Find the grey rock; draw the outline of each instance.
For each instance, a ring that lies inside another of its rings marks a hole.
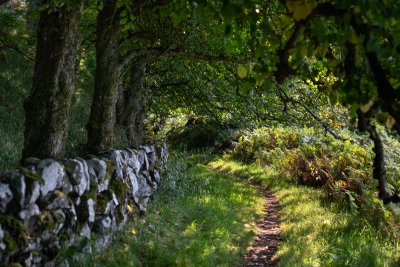
[[[77,197],[75,200],[75,205],[78,206],[81,204],[81,197]]]
[[[155,165],[157,160],[156,149],[155,150],[154,146],[145,146],[144,149],[146,153],[149,165],[149,168],[150,170],[154,168]]]
[[[0,224],[0,241],[2,241],[4,237],[4,232]]]
[[[111,214],[115,211],[115,207],[116,207],[113,200],[112,200],[108,202],[105,209],[104,214]]]
[[[91,230],[88,224],[86,223],[85,223],[81,230],[79,235],[83,237],[85,237],[90,240],[91,238]]]
[[[95,227],[96,232],[101,233],[106,233],[110,232],[110,231],[112,227],[112,219],[108,216],[98,216],[100,217],[96,218]]]
[[[133,150],[129,149],[127,149],[128,156],[127,161],[128,168],[127,172],[128,172],[132,170],[134,171],[136,175],[138,175],[140,170],[141,165],[140,164],[138,157],[138,156]]]
[[[35,239],[37,240],[29,240],[27,245],[25,251],[24,250],[25,253],[31,251],[38,251],[42,250],[43,247],[42,246],[40,242],[41,241],[40,238]]]
[[[127,174],[129,178],[130,184],[130,193],[133,198],[134,202],[137,203],[138,203],[139,193],[139,185],[137,177],[133,172],[128,172]]]
[[[95,218],[95,208],[94,208],[96,203],[90,198],[88,199],[84,196],[81,201],[81,203],[77,207],[76,209],[78,218],[80,223],[82,224],[87,222],[92,223],[94,222]]]
[[[63,227],[65,222],[66,215],[65,214],[62,210],[56,210],[51,213],[47,213],[45,218],[44,221],[52,221],[53,223],[52,227],[50,227],[46,229],[42,232],[40,236],[42,240],[42,244],[46,243],[50,240],[54,240],[55,238]]]
[[[142,150],[143,148],[147,154],[153,152],[155,152],[155,147],[151,145],[146,145],[148,146],[141,146]]]
[[[32,265],[35,266],[40,266],[42,262],[42,257],[38,255],[34,255],[32,261]]]
[[[23,209],[24,205],[26,192],[26,188],[25,177],[21,174],[15,170],[0,170],[0,182],[4,183],[9,185],[9,189],[11,190],[12,194],[12,201],[7,205],[8,207],[8,211],[15,214],[21,210]],[[6,189],[6,187],[3,188]]]
[[[115,207],[119,205],[119,202],[114,192],[113,191],[112,196],[113,203]]]
[[[26,205],[34,204],[36,202],[40,195],[40,191],[41,187],[40,183],[38,181],[34,181],[31,185],[31,187],[27,194],[25,202]]]
[[[149,165],[146,153],[145,151],[141,149],[141,150],[138,151],[138,160],[141,167],[141,171],[147,171],[149,169]]]
[[[63,161],[66,170],[69,174],[74,190],[79,196],[82,196],[84,192],[90,189],[90,180],[88,166],[85,160],[78,158],[74,159],[68,159]]]
[[[97,191],[99,193],[108,189],[110,178],[111,177],[106,177],[107,171],[107,165],[104,160],[94,158],[87,161],[89,172],[90,178],[92,182],[97,182],[98,187]]]
[[[95,208],[94,210],[95,203],[92,198],[87,200],[88,214],[88,221],[92,223],[95,221]]]
[[[98,185],[98,193],[102,192],[106,190],[108,190],[110,179],[105,179],[100,183]]]
[[[160,173],[156,170],[154,170],[153,175],[154,182],[155,180],[157,184],[158,183],[159,183],[161,179]]]
[[[74,191],[74,187],[71,182],[68,176],[64,176],[66,177],[63,180],[62,186],[62,190],[65,194],[69,194],[70,192]]]
[[[143,198],[144,197],[149,197],[152,195],[152,191],[153,191],[148,182],[148,181],[147,177],[143,176],[144,175],[140,175],[138,176],[139,192],[139,197]]]
[[[13,197],[13,195],[11,191],[10,186],[7,184],[0,183],[0,212],[4,213],[7,209],[7,206],[11,201]]]
[[[104,160],[99,159],[95,158],[93,158],[89,160],[88,159],[87,164],[89,169],[89,173],[91,181],[95,181],[104,180],[106,173],[107,166]]]
[[[44,185],[41,186],[41,193],[42,197],[46,197],[47,196],[49,192],[53,191],[58,187],[62,187],[64,178],[66,174],[63,167],[58,162],[51,159],[47,159],[40,161],[36,167],[36,170],[38,174],[42,177],[44,181]]]
[[[4,250],[6,249],[6,245],[3,243],[4,233],[3,229],[2,228],[0,224],[0,250]]]
[[[57,194],[52,198],[50,203],[47,205],[46,210],[66,209],[71,209],[69,208],[73,205],[72,204],[70,200],[66,195],[59,191],[57,191]]]
[[[121,151],[119,151],[114,149],[110,149],[105,151],[101,154],[107,159],[110,160],[114,163],[115,170],[114,173],[115,179],[119,180],[123,180],[123,170],[126,165],[126,164],[122,155],[121,156]]]
[[[56,209],[55,214],[57,217],[57,224],[55,228],[55,234],[58,234],[61,229],[63,228],[65,221],[66,217],[65,213],[61,210],[57,210]]]
[[[20,212],[19,211],[19,216],[22,220],[27,221],[31,218],[31,217],[40,215],[40,211],[38,206],[35,204],[29,204],[25,209]]]

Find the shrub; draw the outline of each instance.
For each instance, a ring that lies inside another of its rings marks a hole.
[[[228,122],[223,122],[212,120],[194,119],[192,118],[183,126],[174,129],[168,133],[168,141],[175,147],[184,145],[187,149],[191,150],[200,148],[213,147],[218,151],[229,149],[232,145],[233,141],[239,137],[238,130],[238,125]]]
[[[328,199],[342,203],[350,209],[364,214],[367,218],[386,232],[393,234],[397,233],[396,224],[400,221],[398,208],[394,205],[387,207],[377,197],[376,188],[377,182],[372,179],[372,164],[373,158],[372,145],[367,136],[344,130],[341,134],[346,137],[347,141],[335,140],[332,136],[327,136],[307,128],[301,129],[290,127],[284,128],[262,128],[252,131],[246,131],[235,144],[230,154],[239,159],[248,162],[253,162],[263,165],[273,165],[283,179],[290,180],[305,185],[321,188]],[[381,135],[384,142],[387,156],[386,160],[389,190],[393,191],[400,186],[399,171],[397,166],[400,162],[400,145],[398,141],[380,128]]]

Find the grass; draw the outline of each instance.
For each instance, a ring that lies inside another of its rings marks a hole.
[[[23,101],[26,96],[31,85],[32,69],[32,64],[23,59],[17,54],[11,52],[0,60],[0,133],[0,168],[7,168],[17,166],[20,158],[23,145],[23,134],[25,115],[24,117]]]
[[[248,184],[235,178],[212,171],[200,165],[194,165],[181,175],[180,179],[176,180],[176,186],[164,185],[149,206],[145,216],[134,220],[117,239],[111,249],[94,255],[93,259],[80,263],[83,266],[241,266],[241,256],[250,244],[255,234],[255,221],[261,216],[263,203],[261,194]],[[167,179],[166,183],[171,183],[171,180]],[[74,262],[74,266],[80,265]]]
[[[383,235],[365,220],[353,212],[347,211],[336,204],[327,202],[320,190],[315,189],[288,182],[278,177],[273,167],[264,168],[254,165],[248,165],[227,159],[220,159],[209,163],[213,166],[232,174],[246,176],[262,183],[276,195],[281,205],[280,215],[283,241],[278,252],[279,266],[400,266],[400,245],[399,240],[391,240]]]

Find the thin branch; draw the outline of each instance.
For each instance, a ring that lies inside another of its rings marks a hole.
[[[292,98],[288,98],[287,100],[296,105],[299,105],[318,122],[322,125],[321,126],[325,129],[325,131],[332,135],[335,139],[343,141],[347,140],[346,139],[332,131],[329,127],[327,123],[325,122],[315,114],[305,105],[299,101],[296,100]]]
[[[23,51],[16,45],[8,42],[2,41],[0,42],[3,43],[3,46],[8,48],[16,52],[24,57],[29,60],[33,62],[36,60],[28,54]]]

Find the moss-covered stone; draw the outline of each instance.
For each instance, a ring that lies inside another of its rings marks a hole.
[[[109,186],[109,189],[113,192],[114,192],[120,202],[128,195],[129,186],[128,183],[122,181],[118,181],[114,179],[111,179]]]
[[[0,259],[15,263],[20,262],[24,265],[27,258],[32,256],[42,264],[53,261],[60,253],[60,245],[65,244],[72,247],[77,245],[77,238],[83,231],[87,237],[99,230],[101,233],[113,230],[125,224],[127,217],[139,216],[139,207],[131,200],[130,184],[124,180],[131,174],[124,173],[131,157],[133,157],[132,152],[121,153],[122,163],[121,170],[113,160],[104,155],[97,170],[89,173],[91,180],[90,187],[81,195],[74,191],[64,189],[65,175],[59,175],[59,180],[48,190],[43,194],[42,189],[52,175],[43,178],[35,172],[36,168],[40,174],[42,169],[38,165],[41,161],[35,159],[27,167],[21,167],[16,171],[5,173],[0,179],[12,182],[6,183],[13,186],[14,191],[20,188],[21,193],[15,192],[19,205],[12,214],[7,210],[7,214],[0,214],[0,224],[4,233],[2,241],[5,245],[5,250],[1,251]],[[146,156],[141,149],[132,149],[135,154],[141,153],[143,157],[141,168],[146,170],[142,174],[145,179],[155,178],[152,170],[148,170],[142,166],[147,164]],[[30,206],[35,206],[38,211],[27,219],[22,220],[18,212],[30,210]],[[162,164],[158,158],[155,162],[155,169],[162,169]],[[39,246],[30,247],[36,251],[27,251],[28,242]],[[139,184],[139,191],[144,186]],[[98,172],[102,172],[100,178]],[[147,176],[151,172],[151,177]],[[64,170],[60,171],[65,174]]]
[[[105,179],[111,179],[115,171],[115,166],[113,161],[108,159],[103,159],[105,158],[101,159],[106,163],[107,167],[106,172]]]
[[[96,204],[95,208],[96,214],[104,214],[105,210],[106,210],[108,205],[112,200],[113,199],[112,192],[108,190],[106,190],[102,192],[97,196]]]
[[[3,240],[6,246],[5,252],[11,252],[26,245],[28,236],[28,232],[26,227],[22,221],[11,215],[0,215],[0,223],[4,229],[5,234]]]
[[[46,231],[51,231],[57,228],[57,224],[62,223],[64,223],[64,217],[56,211],[42,211],[42,213],[37,217],[40,224],[40,228],[43,232]]]
[[[36,181],[40,183],[40,184],[44,184],[44,180],[41,176],[26,168],[22,167],[20,167],[19,170],[21,174],[25,176],[27,184],[30,183],[32,183]]]

